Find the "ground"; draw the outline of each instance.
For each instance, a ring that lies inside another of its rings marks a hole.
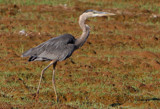
[[[77,1],[71,0],[63,0],[59,1],[53,0],[34,0],[36,1],[28,0],[0,0],[0,81],[0,108],[36,108],[75,109],[87,108],[91,109],[108,108],[120,108],[124,109],[128,108],[132,109],[141,108],[149,108],[158,109],[160,106],[160,4],[159,0],[136,0],[132,1],[128,0],[81,0]],[[97,18],[90,18],[86,23],[90,26],[91,30],[90,36],[82,48],[74,52],[70,58],[57,64],[56,71],[56,81],[57,91],[59,98],[59,102],[55,103],[55,97],[51,82],[52,76],[52,68],[47,70],[43,78],[38,99],[34,98],[40,76],[40,73],[43,68],[49,64],[48,62],[28,62],[26,58],[21,58],[21,54],[25,51],[51,38],[62,34],[69,33],[75,36],[76,38],[80,36],[82,32],[78,24],[78,16],[87,9],[95,9],[95,10],[111,12],[116,14],[117,16]]]

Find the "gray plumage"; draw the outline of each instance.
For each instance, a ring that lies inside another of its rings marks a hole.
[[[69,34],[65,34],[60,36],[59,36],[51,39],[35,47],[30,49],[22,54],[22,58],[23,57],[31,56],[30,57],[28,61],[37,61],[35,60],[44,61],[48,61],[55,60],[60,61],[64,60],[72,55],[73,52],[76,48],[75,43],[76,39],[71,35]]]
[[[58,98],[56,90],[55,81],[55,68],[58,61],[62,61],[70,57],[75,50],[83,46],[83,45],[86,41],[89,35],[90,31],[90,30],[89,26],[85,24],[86,19],[91,17],[95,17],[108,16],[114,15],[116,14],[105,12],[103,12],[92,10],[91,9],[86,11],[81,15],[80,14],[79,20],[79,24],[83,32],[82,33],[80,37],[76,39],[71,35],[69,34],[65,34],[51,39],[47,41],[42,43],[39,45],[35,47],[30,49],[22,54],[22,57],[30,57],[29,60],[30,61],[51,61],[49,65],[47,66],[42,70],[40,79],[39,84],[37,90],[37,92],[36,97],[39,93],[40,83],[41,83],[42,77],[46,69],[47,70],[52,64],[53,66],[53,75],[52,80],[54,91],[55,91],[56,101],[58,101]]]

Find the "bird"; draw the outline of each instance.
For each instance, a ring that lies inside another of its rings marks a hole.
[[[28,61],[30,62],[33,61],[49,61],[50,63],[41,71],[41,75],[39,81],[39,83],[37,89],[37,93],[36,93],[38,96],[39,92],[40,86],[44,72],[51,66],[53,65],[52,80],[53,88],[55,93],[56,99],[57,103],[58,102],[58,98],[56,90],[55,77],[55,68],[57,64],[57,62],[65,60],[71,56],[73,52],[83,46],[89,36],[90,32],[90,27],[84,22],[89,18],[94,17],[111,16],[116,15],[113,13],[105,12],[101,11],[97,11],[92,9],[89,9],[85,11],[79,16],[79,25],[82,30],[82,33],[80,37],[76,39],[75,37],[70,34],[65,34],[55,37],[52,38],[42,43],[37,46],[30,49],[24,52],[21,57],[29,57]]]

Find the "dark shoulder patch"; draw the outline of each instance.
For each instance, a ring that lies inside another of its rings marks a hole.
[[[74,43],[76,39],[71,35],[69,34],[64,34],[63,36],[63,40],[67,41],[66,42],[66,44],[73,43]]]

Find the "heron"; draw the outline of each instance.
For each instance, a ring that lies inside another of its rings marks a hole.
[[[40,86],[44,72],[51,66],[53,65],[52,80],[53,88],[55,93],[56,99],[57,102],[58,100],[58,98],[56,90],[55,77],[55,68],[57,64],[57,62],[65,60],[71,56],[74,51],[83,46],[83,45],[86,41],[90,33],[90,27],[84,22],[89,18],[94,17],[111,16],[116,15],[113,13],[105,12],[89,9],[82,13],[79,18],[79,25],[82,30],[82,33],[80,37],[76,39],[75,37],[70,34],[65,34],[55,37],[52,38],[42,43],[35,47],[28,50],[22,54],[22,57],[29,57],[28,61],[30,62],[33,61],[50,61],[50,62],[41,72],[41,74],[36,94],[38,95],[39,93]]]

